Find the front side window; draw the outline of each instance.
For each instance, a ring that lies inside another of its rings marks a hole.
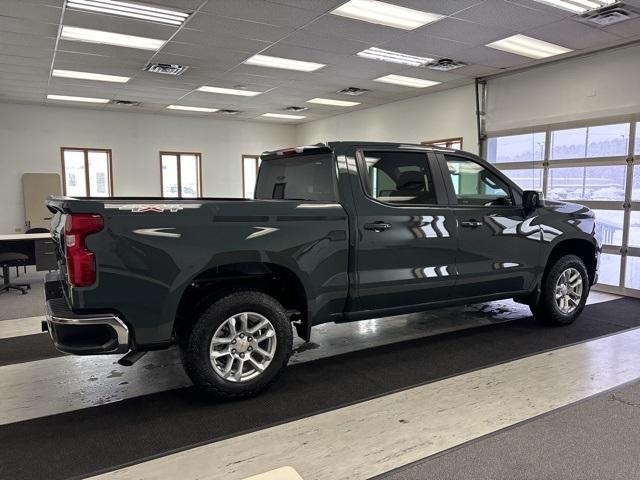
[[[111,151],[104,149],[62,148],[62,159],[64,195],[75,197],[108,197],[112,195],[111,171]]]
[[[195,198],[201,196],[200,179],[200,171],[201,155],[197,153],[161,152],[160,156],[161,162],[161,184],[162,196],[166,198]]]
[[[428,205],[437,203],[431,175],[428,167],[426,154],[419,152],[367,151],[363,153],[366,166],[366,186],[371,197],[382,202],[396,204]]]
[[[463,205],[479,205],[483,206],[506,205],[511,205],[510,189],[506,183],[491,171],[479,164],[471,160],[450,156],[446,156],[447,165],[453,185],[458,204]]]
[[[325,202],[333,202],[337,201],[334,164],[331,154],[320,154],[316,155],[295,155],[267,160],[263,160],[260,166],[255,192],[255,199],[293,200]]]

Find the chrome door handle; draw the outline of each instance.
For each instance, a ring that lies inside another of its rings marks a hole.
[[[371,230],[377,232],[381,232],[392,228],[391,224],[380,221],[379,222],[369,223],[364,225],[364,229],[367,230]]]
[[[471,228],[475,228],[479,227],[483,225],[483,222],[474,220],[468,220],[470,221],[465,221],[461,222],[461,226]]]

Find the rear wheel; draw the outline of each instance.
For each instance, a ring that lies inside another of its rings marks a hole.
[[[543,277],[541,292],[538,304],[531,308],[532,312],[540,322],[552,325],[567,325],[573,323],[583,310],[589,291],[589,278],[583,261],[575,255],[565,255],[555,260]]]
[[[279,377],[287,363],[292,350],[292,333],[290,323],[282,305],[271,297],[261,292],[253,291],[243,291],[230,294],[213,302],[211,306],[204,311],[194,326],[187,341],[182,343],[182,353],[186,370],[194,384],[212,396],[227,398],[236,398],[252,396],[265,389]]]

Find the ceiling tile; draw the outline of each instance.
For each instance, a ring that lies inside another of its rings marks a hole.
[[[397,39],[378,45],[379,47],[408,54],[426,57],[453,57],[459,52],[468,49],[471,45],[469,44],[427,35],[422,32],[411,32]]]
[[[599,45],[603,45],[620,40],[620,37],[612,34],[600,29],[572,20],[562,20],[548,25],[531,30],[526,32],[526,35],[542,40],[560,45],[574,50],[583,49],[587,49]]]
[[[286,5],[292,7],[304,8],[318,12],[329,12],[345,2],[345,0],[324,0],[320,1],[316,0],[266,0],[266,3],[271,3],[281,5]]]
[[[398,29],[380,25],[374,26],[370,23],[350,19],[333,15],[325,15],[302,29],[317,34],[325,34],[329,32],[333,35],[369,43],[373,45],[389,41],[402,35],[405,31]]]
[[[533,59],[526,57],[505,52],[482,46],[463,51],[457,54],[456,59],[470,63],[480,64],[496,68],[506,68],[528,64],[533,62]]]
[[[217,30],[207,31],[194,30],[185,28],[178,32],[172,39],[171,43],[175,42],[196,45],[202,47],[231,49],[239,51],[252,52],[257,52],[269,46],[272,42],[247,38],[229,34],[221,33]]]
[[[312,33],[304,29],[294,32],[279,43],[286,45],[291,45],[329,52],[336,53],[341,53],[350,55],[366,49],[372,46],[368,43],[346,38],[334,35],[329,32],[321,33]]]
[[[283,38],[291,32],[292,28],[230,18],[226,18],[206,13],[197,13],[185,26],[185,28],[198,30],[206,32],[215,32],[219,34],[239,36],[239,37],[270,42],[274,42]]]
[[[201,12],[208,13],[218,16],[232,18],[254,22],[285,27],[300,27],[317,18],[321,13],[311,10],[273,3],[266,6],[264,0],[210,0],[202,7]]]
[[[502,0],[487,0],[487,1],[463,11],[455,15],[456,18],[473,22],[488,26],[517,31],[528,30],[563,19],[562,15],[540,10],[536,10]]]
[[[640,19],[632,19],[634,20],[629,20],[604,28],[606,32],[624,37],[635,37],[640,35]]]
[[[472,6],[482,3],[485,0],[384,0],[388,3],[390,3],[413,9],[445,15],[451,15],[464,10]]]
[[[36,20],[40,22],[44,22],[55,23],[59,22],[61,16],[62,8],[44,4],[30,3],[19,0],[3,0],[0,4],[0,16],[12,18]]]
[[[491,42],[514,34],[513,31],[498,27],[487,28],[486,26],[463,20],[452,18],[448,18],[422,27],[415,31],[431,36],[469,44],[476,46],[486,44]]]

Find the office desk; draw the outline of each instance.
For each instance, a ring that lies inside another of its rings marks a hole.
[[[35,265],[37,271],[54,270],[58,268],[53,242],[50,233],[37,233],[35,234],[0,234],[0,252],[16,252],[26,254],[29,258],[27,265]]]

